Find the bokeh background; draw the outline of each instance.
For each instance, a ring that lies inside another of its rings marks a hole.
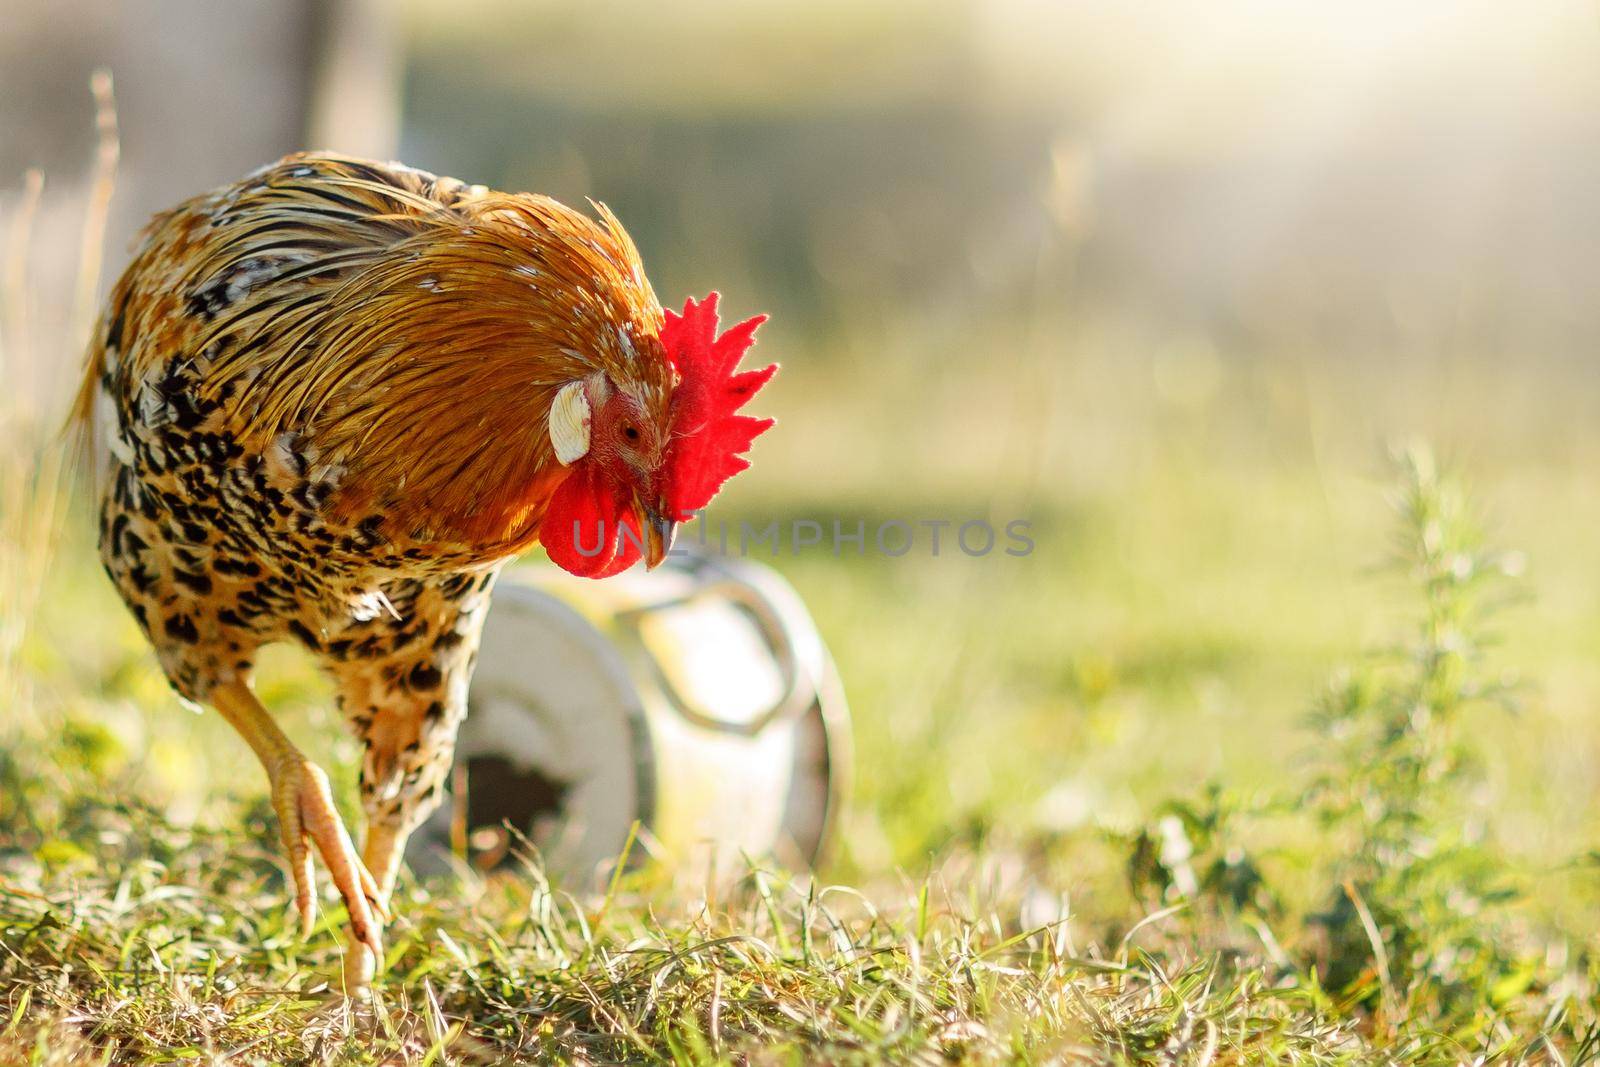
[[[1231,3],[1010,0],[686,2],[117,2],[9,0],[0,19],[0,225],[7,233],[0,383],[8,449],[17,456],[56,427],[77,371],[85,323],[76,275],[96,145],[91,71],[113,72],[123,148],[101,284],[113,277],[148,214],[302,146],[390,157],[476,182],[608,202],[636,237],[664,302],[720,288],[729,314],[770,311],[760,350],[786,367],[763,401],[782,421],[717,507],[723,518],[1031,519],[1038,549],[1028,558],[783,556],[774,562],[806,596],[839,662],[858,722],[857,794],[838,864],[848,872],[914,868],[952,841],[1132,826],[1161,799],[1217,776],[1244,788],[1274,786],[1307,743],[1302,720],[1324,677],[1394,635],[1393,589],[1373,569],[1386,553],[1386,452],[1394,441],[1426,437],[1474,483],[1493,539],[1526,552],[1526,600],[1504,619],[1503,661],[1526,677],[1521,712],[1473,720],[1489,758],[1489,808],[1506,840],[1536,863],[1600,840],[1592,799],[1600,782],[1600,366],[1592,351],[1600,321],[1600,13],[1585,0],[1522,5],[1449,0]],[[181,819],[257,791],[250,756],[220,725],[180,710],[94,563],[84,504],[42,521],[21,507],[33,474],[9,472],[0,577],[15,716],[48,706],[104,732],[92,750],[136,771],[144,789]],[[268,669],[269,701],[288,706],[307,749],[348,769],[352,753],[316,679],[287,652]],[[1550,906],[1588,908],[1586,889]]]

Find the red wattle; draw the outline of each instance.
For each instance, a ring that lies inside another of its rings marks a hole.
[[[551,561],[574,575],[592,578],[604,578],[625,570],[640,558],[643,539],[634,510],[618,500],[609,483],[592,464],[582,463],[571,472],[552,496],[540,529],[540,539]]]

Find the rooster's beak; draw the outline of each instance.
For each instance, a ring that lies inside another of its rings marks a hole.
[[[654,509],[647,506],[640,506],[640,512],[645,522],[645,558],[647,567],[652,569],[661,563],[667,556],[673,545],[677,524],[664,518]]]

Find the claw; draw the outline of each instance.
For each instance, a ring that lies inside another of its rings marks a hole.
[[[371,954],[371,960],[362,959],[354,969],[347,963],[346,977],[366,975],[366,980],[356,984],[363,987],[383,958],[382,923],[390,918],[375,879],[359,857],[333,802],[326,773],[298,755],[281,763],[272,771],[274,803],[295,884],[295,902],[305,935],[310,933],[316,916],[316,891],[312,859],[313,844],[346,906],[352,943],[348,952],[361,958]]]
[[[317,903],[312,856],[297,810],[292,801],[286,806],[279,803],[275,794],[274,805],[278,812],[282,841],[287,853],[295,888],[295,906],[301,921],[301,933],[303,938],[309,937],[315,925]]]
[[[358,857],[357,861],[361,878],[363,891],[374,912],[386,923],[392,920],[392,915],[374,876],[364,862]]]
[[[297,751],[256,697],[246,680],[236,680],[216,686],[210,693],[211,702],[250,745],[270,775],[272,799],[295,886],[295,906],[300,915],[304,934],[310,936],[316,917],[316,890],[312,849],[314,845],[347,907],[350,939],[345,965],[347,992],[355,996],[366,990],[383,957],[382,923],[390,917],[380,885],[358,855],[333,802],[326,774]]]

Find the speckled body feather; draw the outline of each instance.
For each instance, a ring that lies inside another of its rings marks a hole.
[[[95,341],[78,409],[86,419],[99,392],[110,396],[101,435],[110,457],[99,539],[105,568],[149,637],[174,688],[198,702],[217,684],[247,678],[262,644],[295,639],[321,658],[335,681],[344,713],[367,745],[362,784],[367,814],[403,835],[427,811],[446,774],[492,584],[501,563],[536,540],[547,499],[564,472],[551,454],[544,416],[562,383],[602,370],[646,410],[666,413],[673,373],[658,340],[663,316],[628,238],[603,208],[599,224],[542,196],[499,194],[402,167],[320,155],[293,156],[157,218],[112,296]]]

